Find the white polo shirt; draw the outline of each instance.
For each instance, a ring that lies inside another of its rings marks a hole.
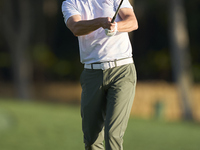
[[[78,37],[80,53],[80,57],[81,63],[85,64],[89,64],[99,62],[105,62],[123,58],[132,57],[132,49],[128,34],[127,32],[119,32],[118,31],[116,35],[110,37],[106,35],[104,29],[100,28],[87,35],[79,36]],[[64,0],[62,6],[62,10],[64,17],[65,23],[67,23],[68,18],[74,15],[81,15],[81,19],[84,20],[89,20],[100,17],[110,17],[112,18],[121,0]],[[121,8],[132,8],[132,7],[128,0],[124,0],[122,4]],[[118,14],[115,21],[117,22],[121,20],[120,16]]]

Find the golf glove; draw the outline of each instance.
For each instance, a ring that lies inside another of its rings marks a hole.
[[[115,23],[115,30],[114,31],[107,29],[103,29],[105,30],[105,34],[108,36],[114,36],[117,32],[118,31],[117,28],[117,23]]]

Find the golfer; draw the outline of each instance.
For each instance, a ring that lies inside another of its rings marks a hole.
[[[84,65],[84,69],[81,75],[80,80],[82,88],[81,104],[82,129],[84,136],[85,150],[104,150],[104,146],[103,142],[105,139],[105,150],[123,150],[123,138],[127,125],[135,94],[136,80],[136,73],[132,55],[132,49],[128,34],[128,33],[138,28],[137,20],[132,7],[128,0],[124,0],[120,8],[118,15],[113,23],[111,21],[119,5],[121,0],[64,0],[62,6],[62,10],[65,22],[67,26],[75,36],[77,36],[79,41],[80,55],[80,60]]]

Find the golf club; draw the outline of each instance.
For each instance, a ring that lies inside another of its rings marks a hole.
[[[115,14],[112,19],[111,22],[112,23],[114,23],[115,20],[121,6],[123,2],[123,0],[121,0],[121,1],[118,7],[116,12],[115,13]]]

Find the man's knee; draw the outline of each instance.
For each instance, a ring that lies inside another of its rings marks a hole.
[[[105,140],[108,141],[112,141],[120,143],[123,141],[123,134],[121,137],[120,134],[121,133],[117,132],[107,131],[109,132],[105,133]]]
[[[98,137],[98,134],[92,134],[94,135],[89,134],[91,135],[88,134],[88,135],[84,137],[84,142],[87,147],[88,147],[94,144]]]
[[[106,150],[118,150],[122,149],[123,138],[124,137],[120,136],[119,132],[118,132],[109,131],[105,132],[105,142]]]
[[[103,147],[104,133],[104,129],[102,129],[101,132],[96,132],[92,131],[94,132],[89,132],[89,131],[85,134],[84,138],[85,148],[87,150],[97,150],[95,149],[99,150],[104,149]]]
[[[96,140],[95,142],[89,141],[91,142],[85,142],[85,150],[104,150],[104,148],[103,141]]]

